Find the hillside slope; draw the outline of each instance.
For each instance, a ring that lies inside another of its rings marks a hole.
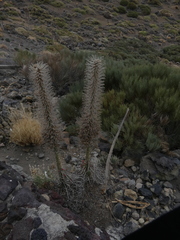
[[[119,1],[115,0],[83,0],[79,1],[71,0],[52,1],[48,0],[18,0],[6,1],[2,0],[0,4],[0,58],[7,58],[11,56],[19,49],[25,49],[30,51],[39,52],[48,46],[55,44],[61,44],[60,48],[65,46],[72,50],[81,49],[94,49],[103,50],[110,47],[112,52],[116,52],[116,42],[123,46],[119,53],[118,57],[125,59],[129,53],[130,55],[139,48],[149,49],[155,49],[155,51],[160,51],[160,57],[167,58],[175,62],[179,62],[179,58],[168,57],[180,52],[178,46],[180,39],[180,0],[167,1],[159,0],[151,0],[147,1],[139,0],[129,1],[123,0]],[[166,49],[166,46],[176,45],[171,48]]]

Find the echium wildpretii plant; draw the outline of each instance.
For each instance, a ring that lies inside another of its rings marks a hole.
[[[81,117],[79,121],[79,136],[83,145],[86,147],[86,157],[85,162],[86,170],[89,171],[90,169],[90,159],[91,149],[97,142],[101,128],[101,117],[102,95],[104,87],[105,69],[104,64],[102,58],[94,56],[92,56],[87,60],[85,74],[85,79],[83,95],[82,112]]]
[[[62,178],[62,158],[58,150],[59,146],[59,142],[62,138],[62,128],[60,122],[59,122],[54,108],[52,103],[52,99],[54,96],[53,90],[52,89],[50,73],[48,65],[41,62],[36,63],[30,66],[30,79],[33,81],[35,90],[35,96],[37,97],[38,103],[38,114],[42,123],[43,129],[44,139],[50,143],[55,153],[57,167],[60,180],[60,181],[64,180]]]

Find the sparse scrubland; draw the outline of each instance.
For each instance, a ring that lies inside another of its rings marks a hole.
[[[28,83],[33,82],[35,96],[38,103],[38,111],[41,116],[38,120],[33,107],[35,118],[30,115],[25,114],[11,121],[10,141],[20,145],[36,145],[48,141],[54,152],[60,180],[68,193],[69,201],[82,200],[84,192],[91,182],[102,183],[104,167],[99,160],[97,164],[91,163],[91,152],[99,145],[95,145],[105,134],[107,143],[112,144],[120,123],[129,108],[129,113],[124,123],[115,145],[115,149],[118,156],[133,157],[139,165],[140,157],[150,152],[160,151],[167,154],[180,147],[180,69],[179,64],[180,60],[179,31],[180,24],[178,11],[180,2],[176,0],[171,5],[166,1],[158,0],[150,1],[130,1],[126,0],[116,1],[103,0],[99,1],[60,1],[38,0],[28,1],[24,0],[20,11],[16,1],[2,1],[0,5],[1,9],[0,16],[2,23],[0,27],[0,38],[3,43],[0,47],[0,57],[7,57],[7,52],[11,51],[15,63],[21,66],[21,72]],[[70,175],[66,170],[63,155],[59,152],[63,131],[67,131],[70,136],[76,136],[81,139],[80,148],[85,146],[84,155],[85,162],[81,163]],[[13,35],[30,43],[24,43],[24,47],[14,43]],[[48,179],[35,176],[41,186]],[[58,97],[58,105],[53,105],[51,101],[54,96]],[[40,44],[42,51],[38,51]],[[77,198],[73,198],[78,191]],[[58,115],[60,120],[60,125],[58,121]]]

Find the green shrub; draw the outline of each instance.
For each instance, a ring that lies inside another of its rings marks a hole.
[[[129,2],[128,0],[121,0],[120,3],[120,5],[125,6],[127,6]]]
[[[60,104],[60,111],[62,120],[66,122],[69,125],[75,124],[77,118],[80,117],[80,110],[82,106],[82,92],[73,92],[68,94],[63,98],[61,99]]]
[[[25,65],[28,66],[36,61],[36,54],[34,53],[32,53],[26,50],[19,50],[16,54],[14,58],[14,60],[18,65],[23,66]]]
[[[127,108],[131,109],[128,117],[121,132],[116,145],[116,148],[127,154],[136,153],[141,154],[147,151],[155,151],[163,148],[164,142],[173,149],[179,147],[180,143],[180,95],[179,86],[180,70],[161,64],[147,64],[126,66],[121,62],[110,60],[105,58],[107,67],[106,71],[105,90],[103,97],[103,105],[101,117],[102,121],[102,127],[103,131],[108,132],[111,137],[115,135],[119,124],[125,113]],[[62,100],[60,110],[63,114],[62,115],[63,120],[66,122],[71,132],[77,130],[76,121],[80,115],[82,99],[81,100],[82,88],[82,82],[71,87],[71,93],[69,94]]]
[[[35,5],[33,5],[28,8],[30,15],[32,15],[34,19],[46,20],[47,21],[49,19],[51,19],[51,16],[48,11],[39,6]]]
[[[56,1],[58,0],[54,1],[50,1],[49,4],[55,7],[64,7],[64,3],[61,1]]]
[[[116,12],[121,13],[119,14],[123,14],[127,13],[126,9],[122,6],[118,6],[120,7],[116,7]]]
[[[148,0],[148,3],[153,5],[157,5],[160,6],[161,4],[162,3],[158,0]]]
[[[163,51],[161,56],[164,58],[168,59],[168,60],[176,62],[180,62],[180,45],[173,45],[163,48]]]
[[[135,3],[131,2],[129,2],[127,6],[127,9],[134,10],[138,7],[137,6]]]
[[[138,17],[138,13],[134,11],[129,11],[127,14],[128,17],[137,18]]]
[[[151,8],[147,5],[142,5],[138,6],[140,7],[142,15],[146,15],[144,16],[149,15],[150,15],[151,11]]]
[[[102,116],[102,129],[107,132],[111,132],[111,131],[115,124],[119,125],[120,119],[122,119],[126,111],[127,107],[124,103],[125,99],[125,92],[120,91],[116,91],[113,89],[111,90],[106,92],[103,97],[103,108],[101,118]]]
[[[122,70],[123,66],[122,62],[118,61],[114,61],[111,59],[106,59],[106,66],[105,83],[105,90],[107,91],[113,89],[119,90],[121,78],[122,78]]]
[[[74,83],[83,79],[84,77],[85,62],[86,58],[89,54],[88,52],[82,51],[76,52],[74,53],[66,49],[63,49],[56,53],[46,52],[41,56],[41,60],[49,65],[51,69],[51,75],[53,83],[53,85],[57,93],[58,94],[63,95],[69,91],[69,87]]]
[[[62,18],[56,17],[57,18],[53,18],[54,23],[59,27],[62,28],[66,27],[67,25],[66,21]]]
[[[34,3],[37,4],[48,4],[52,1],[50,0],[34,0]]]
[[[134,152],[135,153],[142,154],[146,149],[147,151],[145,143],[146,142],[148,137],[148,133],[152,133],[153,132],[153,128],[149,122],[147,117],[146,116],[142,116],[138,111],[139,110],[131,110],[131,112],[128,118],[124,124],[124,126],[121,133],[116,146],[119,150],[123,150],[123,152],[127,155],[129,155]]]
[[[117,60],[119,60],[119,64],[124,65],[122,64],[130,65],[135,64],[133,65],[141,64],[147,62],[147,63],[151,62],[152,63],[156,63],[157,61],[157,56],[159,56],[159,52],[147,43],[145,41],[135,38],[129,38],[125,39],[121,39],[118,41],[112,44],[113,45],[106,50],[111,57]]]
[[[81,8],[75,8],[72,10],[81,14],[86,14],[86,10]]]

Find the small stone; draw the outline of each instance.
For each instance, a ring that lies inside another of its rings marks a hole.
[[[124,227],[124,235],[126,236],[135,231],[139,228],[139,225],[135,222],[137,221],[134,220],[127,222]]]
[[[143,182],[141,178],[138,178],[136,181],[136,183],[142,183]]]
[[[124,166],[127,167],[131,167],[135,165],[135,164],[134,160],[128,159],[126,159],[124,163]]]
[[[144,220],[143,218],[140,218],[138,221],[140,225],[143,225],[145,221]]]
[[[172,199],[168,196],[166,196],[160,195],[159,199],[159,203],[162,205],[166,205],[165,206],[170,204],[171,200]]]
[[[143,187],[143,184],[141,183],[137,183],[136,186],[137,189],[139,189]]]
[[[41,219],[39,218],[41,217],[36,217],[35,219],[34,217],[33,224],[33,228],[35,229],[39,227],[42,223]]]
[[[14,191],[18,184],[18,182],[14,179],[13,179],[10,177],[6,175],[1,175],[0,178],[0,199],[4,201],[8,197],[10,193]]]
[[[156,194],[156,196],[160,196],[161,192],[162,192],[162,188],[160,184],[156,183],[158,184],[153,185],[150,189],[152,192]]]
[[[131,167],[133,168],[131,168],[133,172],[136,172],[137,170],[138,169],[134,166]]]
[[[124,196],[129,198],[135,201],[137,198],[137,193],[134,191],[130,189],[125,189],[124,194]]]
[[[120,191],[116,191],[114,194],[114,198],[121,199],[123,196],[123,190],[118,190]]]
[[[13,239],[19,239],[28,240],[29,238],[29,234],[33,228],[33,219],[30,217],[29,217],[25,219],[21,219],[21,220],[16,222],[11,233],[13,237]]]
[[[149,189],[145,188],[140,188],[139,190],[140,194],[144,196],[145,197],[152,199],[153,194],[152,193]]]
[[[12,201],[12,205],[16,207],[22,207],[26,206],[31,207],[36,207],[40,205],[40,203],[35,199],[35,195],[27,188],[24,187],[20,189],[16,192],[14,197]]]
[[[42,198],[43,196],[45,200],[50,201],[50,199],[48,195],[46,194],[41,194]]]
[[[163,191],[165,196],[172,196],[173,194],[173,190],[170,188],[164,188]]]
[[[18,221],[20,220],[26,215],[27,211],[25,208],[17,208],[11,207],[8,214],[8,223],[13,223],[14,221]]]
[[[117,169],[117,173],[122,177],[128,177],[128,171],[125,169]]]
[[[173,187],[171,183],[167,181],[163,183],[163,185],[164,187],[173,189]]]
[[[137,211],[135,211],[132,213],[132,217],[136,220],[140,219],[139,218],[139,215]]]
[[[39,155],[38,153],[38,158],[41,159],[43,159],[45,157],[44,153],[40,153]]]
[[[128,185],[127,183],[128,188],[134,189],[135,187],[135,181],[136,180],[132,179],[128,182]]]
[[[39,229],[35,229],[32,233],[31,238],[31,240],[47,240],[47,235],[46,231],[42,228],[37,228]]]
[[[119,218],[117,219],[121,219],[125,211],[125,208],[121,203],[117,203],[114,207],[113,209],[113,213],[114,217]]]
[[[154,179],[152,182],[152,184],[155,184],[160,183],[159,179]]]
[[[146,182],[145,184],[147,188],[151,188],[152,186],[153,185],[149,182]]]

